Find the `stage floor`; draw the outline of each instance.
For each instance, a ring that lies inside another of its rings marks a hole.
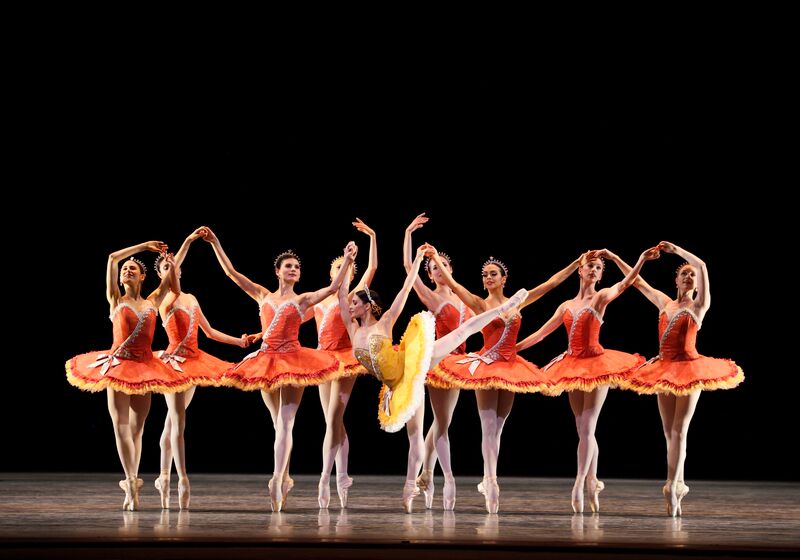
[[[177,511],[177,476],[172,481],[172,511],[161,511],[153,483],[155,475],[146,473],[139,512],[121,512],[123,494],[117,485],[119,474],[61,473],[0,473],[0,558],[80,557],[85,558],[326,558],[408,558],[409,554],[457,559],[545,557],[554,558],[670,557],[761,558],[800,557],[800,483],[687,481],[692,491],[683,501],[683,518],[667,518],[661,491],[663,481],[605,479],[606,489],[601,495],[602,514],[573,515],[570,505],[571,479],[500,478],[500,514],[488,514],[476,487],[479,477],[457,476],[458,496],[455,512],[443,512],[441,498],[442,478],[437,475],[434,508],[426,511],[422,495],[415,500],[415,512],[406,515],[401,508],[402,476],[355,475],[347,509],[340,509],[335,484],[331,483],[331,508],[321,511],[317,505],[317,476],[295,475],[296,484],[282,513],[271,513],[266,483],[269,475],[193,474],[191,511]]]

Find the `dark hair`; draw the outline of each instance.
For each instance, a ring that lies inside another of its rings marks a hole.
[[[355,296],[359,298],[362,302],[370,304],[370,309],[375,319],[380,319],[383,311],[382,300],[376,291],[366,288],[368,289],[356,291]]]
[[[282,253],[277,256],[274,262],[274,267],[279,270],[283,261],[287,259],[296,259],[298,263],[301,267],[301,262],[298,256],[290,249]]]

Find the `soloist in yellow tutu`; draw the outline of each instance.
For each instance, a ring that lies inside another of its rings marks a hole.
[[[369,335],[367,349],[354,349],[354,355],[363,366],[384,384],[380,392],[378,417],[382,429],[388,432],[396,432],[401,429],[423,403],[425,378],[430,367],[435,339],[435,320],[432,314],[426,311],[412,316],[399,345],[393,346],[390,338],[377,334]]]

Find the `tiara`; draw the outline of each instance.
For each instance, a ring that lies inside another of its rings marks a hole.
[[[302,265],[300,259],[291,249],[283,252],[278,255],[277,256],[274,262],[274,267],[277,268],[280,261],[284,258],[292,258],[298,261],[298,264]]]
[[[491,255],[488,260],[483,264],[482,269],[491,264],[496,265],[504,271],[504,275],[508,276],[508,269],[506,265],[501,261],[496,259]]]
[[[331,266],[333,266],[337,263],[344,260],[345,259],[344,255],[337,257],[331,261]],[[353,274],[357,274],[357,267],[355,262],[352,263],[353,269]]]
[[[448,264],[452,265],[452,261],[448,254],[447,254],[443,252],[438,252],[439,257],[443,259],[447,260]],[[424,267],[427,272],[430,272],[429,265],[430,267],[431,258],[429,257],[425,259]]]
[[[146,274],[147,270],[147,268],[144,263],[140,260],[131,256],[128,260],[136,263],[140,266],[142,273],[142,274]]]
[[[677,267],[676,272],[675,270],[676,275],[679,274],[682,269],[687,266],[692,266],[691,264],[686,261]]]
[[[364,290],[371,309],[375,315],[379,316],[382,312],[382,308],[374,302],[371,296],[370,289],[365,283]]]

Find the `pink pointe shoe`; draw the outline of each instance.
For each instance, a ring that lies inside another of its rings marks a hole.
[[[423,470],[421,474],[417,477],[416,482],[419,489],[423,492],[425,500],[426,509],[432,509],[435,489],[434,486],[434,479],[432,471]]]

